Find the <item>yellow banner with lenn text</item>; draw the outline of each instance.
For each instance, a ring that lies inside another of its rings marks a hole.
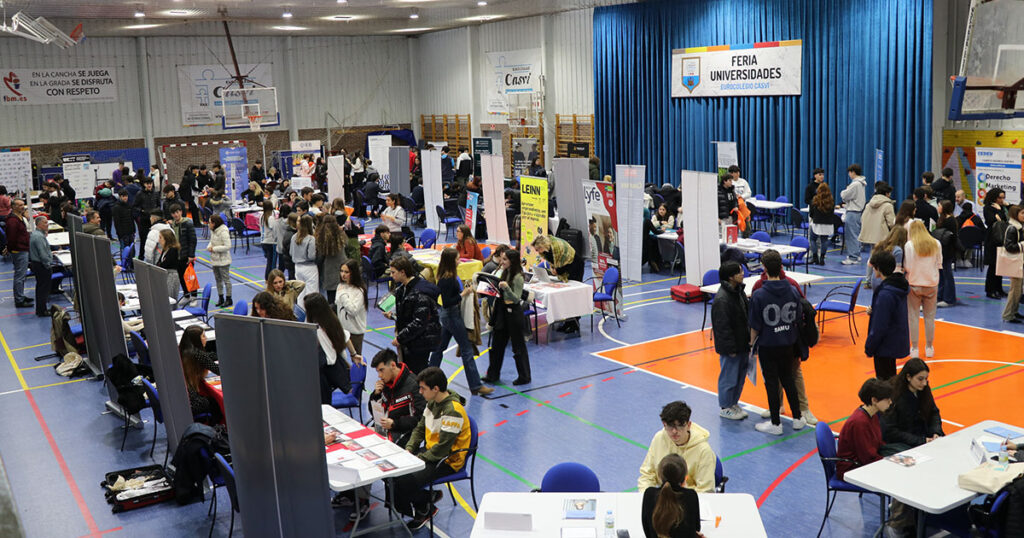
[[[531,246],[535,237],[547,234],[548,224],[548,184],[546,179],[521,175],[520,180],[521,194],[520,198],[521,218],[520,216],[521,226],[520,241],[523,257],[529,268],[540,261],[539,257]]]

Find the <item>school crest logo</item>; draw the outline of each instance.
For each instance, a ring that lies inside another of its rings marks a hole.
[[[689,58],[682,58],[682,85],[691,93],[700,83],[700,57],[691,57]]]

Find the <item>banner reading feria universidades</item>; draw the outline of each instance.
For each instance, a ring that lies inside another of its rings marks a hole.
[[[671,62],[671,97],[715,97],[800,95],[802,75],[802,40],[797,40],[697,47],[673,50]]]

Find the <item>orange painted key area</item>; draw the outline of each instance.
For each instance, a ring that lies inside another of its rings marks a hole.
[[[930,383],[943,419],[968,426],[984,419],[993,419],[1012,424],[1024,424],[1024,336],[971,327],[936,320],[935,357],[926,360],[931,368]],[[831,422],[845,418],[860,403],[856,395],[863,381],[874,374],[873,360],[864,355],[863,346],[869,318],[861,309],[854,317],[859,335],[854,344],[849,335],[846,316],[829,318],[819,342],[811,351],[810,359],[801,365],[811,411],[821,420]],[[710,336],[710,328],[600,352],[597,355],[716,393],[719,370],[719,359]],[[741,400],[745,403],[767,408],[767,397],[759,371],[757,387],[746,382]],[[948,433],[960,428],[947,422],[943,427]],[[923,319],[920,323],[920,341],[923,347],[924,329]],[[905,359],[897,362],[900,368]]]

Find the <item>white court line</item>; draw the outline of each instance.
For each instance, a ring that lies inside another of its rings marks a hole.
[[[955,426],[962,428],[964,427],[964,425],[950,420],[945,419],[941,419],[942,421]]]

